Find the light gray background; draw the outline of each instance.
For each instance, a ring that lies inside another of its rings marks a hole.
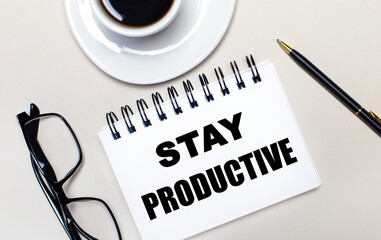
[[[135,105],[135,100],[141,97],[149,100],[152,92],[159,91],[165,96],[166,86],[173,85],[182,90],[181,81],[190,78],[198,88],[197,74],[202,72],[213,77],[213,67],[220,66],[229,73],[229,60],[236,59],[241,68],[245,67],[244,56],[253,53],[258,63],[268,59],[276,65],[322,180],[323,184],[320,188],[201,234],[192,239],[381,239],[381,139],[295,64],[277,45],[276,39],[280,38],[303,53],[352,96],[366,107],[381,115],[381,19],[381,0],[314,0],[262,1],[238,0],[230,27],[216,50],[203,62],[193,70],[178,78],[168,82],[151,86],[138,86],[124,83],[110,77],[97,68],[85,55],[74,40],[67,23],[62,1],[28,1],[3,1],[0,11],[0,100],[1,104],[0,145],[1,163],[0,186],[1,190],[0,207],[0,239],[68,239],[38,186],[30,166],[29,154],[15,116],[19,112],[28,110],[30,101],[36,103],[43,112],[57,112],[66,117],[76,132],[84,152],[84,162],[76,177],[67,189],[69,196],[83,195],[100,197],[107,201],[115,213],[125,239],[139,239],[139,235],[97,135],[98,130],[105,125],[104,113],[111,110],[118,111],[121,104]]]

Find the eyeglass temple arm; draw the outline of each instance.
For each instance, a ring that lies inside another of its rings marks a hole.
[[[70,235],[70,231],[66,225],[63,216],[64,216],[59,204],[53,195],[53,194],[47,191],[48,187],[42,180],[38,170],[32,154],[30,154],[32,168],[38,182],[44,194],[55,213],[65,231],[70,239],[80,239],[80,238],[77,232],[74,237]],[[22,129],[24,129],[23,125],[24,126],[28,119],[36,117],[41,113],[38,108],[35,104],[31,103],[30,106],[30,115],[24,112],[17,115],[20,124]],[[36,138],[37,138],[39,123],[38,119],[32,122],[31,129],[32,129],[31,134]],[[69,227],[74,230],[74,227],[71,223]],[[28,142],[26,138],[25,133],[24,135],[26,142]]]
[[[37,118],[40,114],[38,107],[32,103],[30,107],[30,116],[25,111],[17,115],[18,120],[24,136],[25,141],[29,150],[32,151],[34,155],[39,157],[39,159],[34,159],[38,162],[42,162],[37,165],[38,168],[43,168],[43,172],[48,175],[49,179],[57,179],[51,165],[46,158],[36,139],[38,134],[39,124],[39,119]],[[36,119],[34,120],[28,123],[31,119]],[[26,127],[27,122],[28,126]]]
[[[65,220],[64,222],[63,216],[64,216],[59,205],[59,204],[53,195],[45,189],[48,189],[47,185],[44,183],[39,175],[37,167],[34,162],[33,157],[34,156],[30,155],[31,159],[32,167],[37,180],[43,192],[55,214],[59,221],[62,226],[69,237],[71,239],[72,239],[70,235],[69,231],[65,225]]]

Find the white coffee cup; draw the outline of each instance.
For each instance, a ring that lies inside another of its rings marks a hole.
[[[181,2],[183,0],[174,0],[170,8],[166,14],[162,18],[156,22],[150,25],[141,27],[130,27],[120,24],[111,18],[106,11],[99,0],[90,0],[90,4],[93,11],[95,15],[103,25],[112,31],[119,34],[130,37],[142,37],[154,34],[162,30],[170,24],[175,18],[180,10]]]

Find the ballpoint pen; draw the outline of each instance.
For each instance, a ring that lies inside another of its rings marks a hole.
[[[369,112],[337,85],[328,77],[300,53],[294,49],[293,49],[281,40],[277,39],[278,43],[287,54],[302,68],[313,77],[324,87],[333,95],[340,101],[352,112],[357,116],[365,123],[375,132],[381,137],[381,120],[374,112],[370,111]]]

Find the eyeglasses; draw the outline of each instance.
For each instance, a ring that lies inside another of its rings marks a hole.
[[[23,112],[17,115],[26,143],[30,153],[32,167],[39,184],[61,224],[70,239],[74,240],[87,239],[91,240],[98,239],[122,239],[119,227],[115,218],[109,206],[102,199],[91,197],[81,197],[71,198],[67,197],[62,186],[76,173],[82,161],[82,152],[78,140],[69,124],[61,115],[54,113],[40,114],[38,107],[34,104],[30,104],[30,114]]]

